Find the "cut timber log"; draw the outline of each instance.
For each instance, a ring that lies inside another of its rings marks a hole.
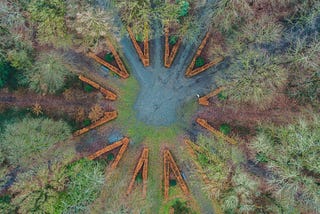
[[[189,190],[186,184],[186,183],[182,177],[179,169],[170,152],[168,149],[165,149],[164,152],[164,196],[165,200],[167,200],[169,196],[169,184],[170,174],[170,170],[172,170],[173,174],[177,180],[177,182],[184,193],[186,195],[190,194],[189,193]]]
[[[127,149],[128,145],[130,141],[129,138],[125,137],[125,138],[110,145],[88,156],[88,159],[93,160],[98,157],[102,155],[119,147],[121,147],[114,161],[112,162],[111,167],[113,170],[117,166],[124,153]]]
[[[165,51],[164,60],[164,64],[166,68],[170,68],[174,60],[180,46],[182,42],[181,38],[179,38],[177,42],[173,47],[170,53],[169,36],[169,29],[167,26],[165,29]]]
[[[186,74],[187,77],[192,77],[210,68],[211,67],[212,67],[222,61],[223,61],[224,58],[223,57],[219,57],[210,62],[202,66],[191,71]]]
[[[93,87],[97,89],[103,94],[104,94],[106,99],[113,101],[117,99],[117,95],[109,90],[106,89],[102,87],[97,83],[96,83],[93,81],[87,78],[82,75],[80,75],[79,78],[81,81],[85,82]]]
[[[78,76],[81,81],[85,82],[95,88],[99,90],[100,89],[100,85],[91,80],[87,78],[82,75],[80,75]]]
[[[144,66],[149,66],[150,64],[150,60],[149,45],[149,39],[148,32],[146,32],[144,40],[144,58],[145,56],[144,62]]]
[[[100,64],[108,68],[112,71],[117,74],[121,77],[124,78],[124,79],[130,77],[128,76],[130,75],[126,74],[116,67],[109,63],[105,61],[96,55],[92,52],[90,52],[86,55],[89,55],[87,56],[93,59]]]
[[[115,169],[118,164],[124,153],[127,149],[129,142],[130,142],[128,138],[124,138],[127,140],[124,140],[124,142],[118,153],[118,154],[115,159],[112,163],[111,165],[111,169]]]
[[[130,27],[127,27],[127,30],[129,34],[129,36],[133,44],[134,48],[135,48],[140,59],[145,67],[149,66],[150,64],[149,46],[148,35],[148,34],[147,30],[144,36],[143,49],[143,53],[141,49],[141,48],[136,40],[135,36]]]
[[[200,175],[201,175],[204,182],[207,185],[211,183],[212,185],[213,181],[211,180],[210,180],[204,171],[201,165],[198,163],[197,158],[196,152],[203,153],[201,154],[210,155],[206,153],[208,152],[207,151],[198,145],[192,142],[188,139],[185,139],[185,143],[187,147],[187,149],[190,155],[193,159],[195,161],[193,161]],[[213,204],[215,213],[220,214],[222,214],[223,213],[220,207],[218,202],[214,199],[213,200]]]
[[[115,58],[115,60],[117,63],[117,64],[119,67],[122,74],[120,76],[124,78],[130,77],[129,76],[129,74],[120,57],[118,53],[109,39],[106,39],[106,42],[110,50]]]
[[[208,130],[214,134],[215,136],[224,140],[231,144],[237,144],[237,142],[233,139],[225,135],[211,126],[206,120],[199,118],[197,118],[196,122],[200,125]]]
[[[199,47],[196,53],[191,62],[191,63],[187,69],[185,74],[187,77],[191,77],[196,75],[219,63],[220,62],[225,58],[221,57],[217,57],[219,58],[213,60],[213,61],[206,64],[202,66],[195,69],[194,68],[196,60],[201,54],[203,49],[205,46],[209,37],[210,37],[210,33],[208,31],[205,37]]]
[[[133,188],[135,180],[139,172],[142,170],[143,188],[143,198],[147,197],[146,196],[147,190],[147,184],[148,166],[148,152],[149,152],[148,148],[144,148],[142,152],[138,162],[134,170],[134,172],[131,180],[127,190],[127,194],[128,196],[131,192]]]
[[[116,118],[117,118],[117,111],[114,111],[110,112],[106,112],[104,113],[104,117],[101,118],[101,119],[94,123],[77,131],[72,135],[77,136],[78,136],[83,134],[91,130],[92,129],[93,129]]]
[[[210,98],[215,96],[221,92],[221,91],[225,89],[222,87],[220,87],[210,93],[202,97],[200,97],[198,101],[200,105],[208,106],[209,104],[209,100]]]
[[[195,160],[199,159],[198,158],[196,154],[196,152],[201,152],[202,154],[203,150],[199,146],[191,142],[190,140],[186,139],[185,138],[185,143],[187,147],[187,149],[191,157]],[[209,178],[208,178],[203,169],[201,165],[196,161],[194,161],[195,164],[198,170],[198,171],[201,175],[205,184],[209,184],[210,182]]]
[[[89,52],[87,55],[102,65],[108,68],[112,71],[117,74],[121,77],[125,79],[129,77],[129,74],[124,65],[118,53],[112,44],[107,38],[106,41],[106,42],[110,50],[115,58],[115,60],[119,68],[118,68],[102,59],[96,55],[92,52]]]

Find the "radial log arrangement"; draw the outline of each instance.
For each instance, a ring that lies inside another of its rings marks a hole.
[[[222,87],[220,87],[210,93],[204,96],[199,98],[198,102],[200,105],[209,106],[209,99],[217,95],[225,88]]]
[[[140,172],[142,172],[143,188],[143,198],[147,197],[146,196],[147,190],[147,186],[148,168],[148,155],[149,151],[148,148],[144,148],[142,152],[138,162],[134,170],[133,175],[127,190],[127,194],[128,196],[131,192],[134,186],[134,184],[139,173]]]
[[[130,27],[127,28],[131,40],[135,49],[136,50],[139,57],[145,67],[149,66],[150,65],[149,42],[148,31],[145,31],[143,45],[143,52],[142,50],[136,39],[136,38]]]
[[[226,141],[231,144],[237,144],[237,142],[233,139],[225,135],[211,126],[205,119],[197,118],[196,122],[200,125],[205,128],[211,132],[217,137]]]
[[[174,60],[177,53],[182,42],[182,39],[179,37],[178,41],[173,46],[171,50],[170,51],[169,36],[169,29],[167,26],[165,29],[165,50],[164,61],[164,65],[166,68],[170,68]]]
[[[112,162],[111,167],[113,169],[115,169],[123,155],[126,150],[127,150],[129,142],[130,142],[129,138],[126,137],[121,140],[114,143],[100,150],[99,150],[92,154],[88,156],[88,159],[92,160],[95,159],[100,156],[115,149],[120,147],[120,149],[114,161]]]
[[[189,190],[181,174],[179,169],[170,152],[168,149],[165,149],[164,152],[164,159],[163,157],[164,163],[164,198],[167,200],[169,197],[169,188],[170,174],[171,170],[178,183],[181,189],[184,193],[186,195],[190,194],[189,193]]]
[[[99,57],[94,53],[92,52],[88,52],[88,56],[96,61],[102,65],[108,68],[115,73],[121,77],[125,79],[129,77],[129,74],[124,65],[118,53],[112,44],[107,38],[106,41],[106,42],[110,50],[115,58],[116,64],[117,62],[118,67],[115,66],[107,62]]]
[[[97,83],[87,78],[82,75],[81,76],[80,74],[79,79],[82,81],[90,85],[98,90],[103,94],[104,94],[106,99],[113,101],[115,101],[117,99],[117,95],[111,91],[107,89],[104,88]]]
[[[164,199],[168,201],[169,197],[170,179],[175,179],[185,196],[189,196],[190,192],[186,183],[169,149],[165,149],[163,155],[163,181]],[[131,193],[134,187],[137,176],[141,174],[143,183],[142,197],[146,199],[147,191],[147,187],[149,156],[149,149],[144,147],[135,167],[129,184],[126,193],[127,196]],[[129,146],[130,138],[124,137],[123,139],[101,149],[88,156],[88,159],[93,160],[110,152],[119,151],[115,158],[110,167],[115,169]],[[95,60],[123,78],[128,78],[129,74],[126,69],[119,55],[110,41],[107,39],[107,45],[115,58],[116,66],[107,62],[92,52],[87,55]],[[128,33],[135,49],[140,59],[144,66],[149,66],[150,62],[148,34],[148,30],[145,30],[144,41],[139,43],[129,26],[128,29]],[[164,65],[166,68],[170,68],[175,58],[182,43],[182,39],[179,37],[175,44],[170,45],[169,41],[170,37],[169,27],[166,27],[164,31],[165,35],[164,58]],[[222,61],[224,58],[218,58],[211,62],[204,65],[204,66],[194,69],[196,59],[199,57],[208,40],[210,34],[207,33],[192,60],[192,61],[185,74],[188,77],[192,77]],[[87,132],[107,122],[117,118],[118,113],[115,111],[110,112],[105,112],[105,116],[95,123],[79,130],[74,133],[74,136],[78,136]],[[103,87],[97,83],[84,76],[80,75],[79,79],[95,88],[105,95],[106,99],[113,100],[117,100],[117,95],[110,90]],[[224,135],[212,127],[203,119],[198,118],[197,121],[199,124],[212,132],[220,138],[222,138],[230,143],[235,144],[236,142],[232,139]],[[196,152],[201,152],[201,147],[198,146],[190,141],[186,141],[187,149],[192,157],[196,160]],[[209,105],[209,99],[221,92],[222,88],[220,88],[203,97],[199,98],[199,104],[204,105]],[[198,170],[207,185],[210,182],[200,165],[197,165]]]
[[[187,69],[185,74],[187,77],[191,77],[196,75],[206,70],[222,61],[223,61],[223,57],[219,57],[208,63],[200,67],[196,68],[194,68],[195,66],[196,59],[200,56],[211,34],[208,32],[200,45],[196,53],[191,62],[191,63]]]

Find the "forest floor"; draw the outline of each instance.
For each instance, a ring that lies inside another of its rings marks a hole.
[[[54,119],[58,119],[63,118],[71,124],[73,130],[83,127],[82,123],[88,116],[91,110],[95,106],[99,106],[104,111],[113,111],[114,109],[113,103],[105,98],[101,93],[94,89],[92,92],[85,92],[84,90],[77,87],[72,86],[67,89],[61,94],[41,95],[31,91],[27,89],[22,88],[16,91],[10,91],[7,89],[2,89],[0,92],[0,111],[4,111],[8,109],[13,107],[17,109],[25,109],[37,116],[44,115]]]
[[[6,105],[10,106],[10,105],[21,108],[31,107],[37,103],[38,104],[45,109],[60,109],[62,108],[75,111],[78,108],[87,108],[91,106],[93,102],[97,101],[98,92],[88,93],[77,93],[80,91],[74,91],[72,97],[67,97],[59,95],[47,95],[43,96],[39,94],[33,92],[27,91],[22,91],[8,92],[3,89],[0,93],[0,105]],[[76,94],[78,95],[75,98],[74,95]]]
[[[301,106],[295,101],[290,99],[284,95],[278,95],[270,105],[263,109],[249,104],[243,105],[238,105],[229,101],[221,101],[216,97],[210,99],[210,106],[201,108],[198,113],[199,117],[208,119],[213,125],[220,125],[224,123],[232,124],[246,127],[252,131],[261,123],[271,123],[281,125],[287,124],[298,118],[301,114]]]

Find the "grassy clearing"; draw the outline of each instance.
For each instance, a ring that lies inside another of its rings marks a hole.
[[[139,91],[139,85],[137,81],[133,78],[129,78],[121,87],[120,93],[121,95],[117,103],[117,108],[119,115],[115,123],[124,129],[125,134],[129,136],[135,142],[141,142],[147,139],[150,141],[157,143],[165,141],[170,141],[182,132],[177,124],[175,124],[168,127],[155,127],[149,126],[140,121],[136,119],[136,114],[133,108],[135,101]]]
[[[128,184],[132,172],[142,148],[141,144],[149,148],[148,188],[146,200],[141,200],[140,196],[142,187],[135,188],[130,196],[125,200],[121,197],[123,200],[124,207],[136,210],[149,212],[150,211],[159,210],[160,213],[164,213],[168,212],[171,203],[164,203],[162,182],[163,182],[163,164],[162,150],[165,146],[169,146],[178,143],[178,138],[183,132],[183,124],[186,124],[188,118],[190,119],[192,113],[198,107],[194,101],[188,103],[179,111],[178,116],[180,121],[177,123],[167,127],[155,127],[147,125],[137,119],[136,114],[133,108],[139,91],[139,84],[134,78],[130,78],[119,85],[120,91],[120,96],[116,107],[119,114],[118,118],[114,122],[116,126],[121,127],[123,134],[129,137],[134,143],[129,149],[130,151],[127,153],[123,164],[127,165],[130,163],[131,166],[125,169],[118,169],[113,173],[111,181],[116,180],[120,183],[124,183]],[[178,186],[170,189],[170,194],[172,198],[181,196],[183,194],[175,194],[181,190]],[[108,201],[116,201],[119,197],[118,193],[109,196],[114,199],[108,199]],[[108,182],[107,186],[112,187],[113,185]],[[125,190],[121,188],[123,192],[120,194],[124,194]],[[139,203],[140,209],[137,206]]]

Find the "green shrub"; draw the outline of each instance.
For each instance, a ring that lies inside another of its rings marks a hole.
[[[183,1],[179,0],[179,4],[180,8],[179,12],[179,16],[182,17],[186,16],[188,14],[189,8],[190,7],[189,2],[185,1]]]
[[[135,181],[138,183],[142,183],[142,173],[141,172],[139,173],[138,174],[136,177]]]
[[[207,154],[199,153],[198,152],[197,158],[198,156],[198,160],[201,166],[205,166],[203,167],[207,166],[210,162],[209,158],[205,155]]]
[[[113,161],[114,159],[115,158],[113,153],[111,153],[107,155],[107,159],[108,163],[109,161]]]
[[[226,94],[222,92],[220,92],[220,94],[219,92],[217,96],[220,101],[226,100],[227,98]]]
[[[267,163],[268,161],[268,159],[266,155],[262,153],[257,153],[256,156],[256,161],[260,163]]]
[[[177,35],[172,35],[174,36],[169,36],[169,44],[171,45],[175,45],[177,42],[179,38]]]
[[[220,128],[220,132],[221,132],[225,135],[229,135],[231,131],[231,127],[227,124],[221,124],[219,130]]]
[[[14,69],[10,66],[10,64],[4,60],[0,59],[0,88],[4,87],[8,80],[9,72]]]
[[[193,213],[191,209],[188,207],[186,202],[182,202],[179,200],[177,200],[172,206],[174,209],[174,214],[186,214]]]
[[[8,195],[3,195],[5,196],[0,196],[0,203],[10,203],[11,199],[12,198]]]
[[[135,36],[137,42],[143,42],[144,39],[142,34],[140,33]]]
[[[177,182],[176,180],[172,179],[170,180],[169,181],[169,185],[172,186],[176,186]]]
[[[94,88],[90,85],[89,84],[85,84],[84,89],[84,91],[90,93],[88,92],[92,92]]]
[[[107,53],[104,58],[106,62],[109,62],[110,63],[114,61],[114,57],[112,53]]]
[[[4,214],[16,213],[16,208],[11,203],[11,196],[7,195],[2,195],[4,196],[0,196],[0,212]]]
[[[87,119],[84,120],[82,124],[84,127],[89,126],[91,124],[91,120],[87,118]]]
[[[26,71],[32,68],[32,65],[34,60],[32,56],[33,56],[32,50],[25,50],[21,49],[23,50],[13,50],[8,53],[8,58],[11,64],[11,66],[17,69],[22,71]]]
[[[195,62],[195,67],[200,67],[204,65],[205,61],[203,57],[198,57]]]

